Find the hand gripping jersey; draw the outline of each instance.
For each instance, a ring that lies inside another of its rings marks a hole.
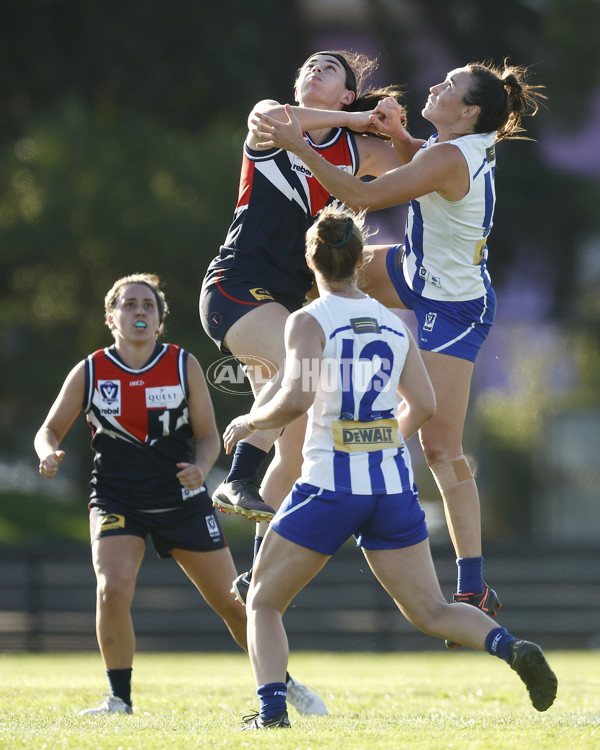
[[[467,135],[447,142],[459,148],[465,157],[469,169],[470,189],[460,201],[447,201],[435,191],[410,202],[406,228],[403,268],[407,284],[417,293],[426,298],[443,301],[465,301],[482,297],[490,283],[486,265],[488,251],[486,241],[491,230],[495,201],[495,160],[494,133]],[[417,159],[424,148],[437,148],[437,135],[434,135],[413,158]]]
[[[307,168],[293,153],[278,149],[263,151],[253,150],[244,145],[238,200],[230,229],[218,256],[210,264],[207,275],[216,281],[218,272],[231,269],[257,280],[257,292],[263,287],[273,292],[302,298],[312,285],[312,275],[305,263],[305,235],[315,216],[332,198]],[[359,169],[359,158],[354,135],[345,129],[335,128],[326,143],[316,144],[305,134],[307,142],[329,162],[353,174]]]
[[[300,482],[314,485],[323,489],[362,494],[398,493],[413,490],[414,481],[409,452],[405,445],[395,417],[399,401],[397,388],[409,347],[409,339],[403,322],[386,308],[372,298],[350,299],[326,293],[303,309],[317,320],[324,332],[326,341],[320,366],[320,374],[315,400],[310,410],[303,452],[304,460]],[[301,377],[316,377],[316,368],[302,364]]]
[[[147,365],[139,369],[128,368],[121,360],[113,347],[97,351],[86,358],[84,410],[92,432],[91,446],[95,453],[91,483],[91,507],[109,499],[138,510],[155,510],[181,506],[186,499],[206,489],[191,493],[183,488],[177,478],[177,461],[193,462],[190,440],[193,436],[188,413],[187,352],[176,345],[158,343]]]

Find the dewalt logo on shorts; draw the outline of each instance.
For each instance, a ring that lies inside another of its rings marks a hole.
[[[107,531],[117,529],[125,529],[125,516],[118,514],[107,514],[99,519],[97,526],[97,534],[99,535]]]
[[[399,436],[398,423],[394,418],[375,420],[371,422],[347,421],[337,421],[333,423],[334,449],[344,452],[369,452],[403,446]]]
[[[270,292],[267,289],[258,287],[259,288],[255,288],[249,289],[249,291],[255,299],[259,301],[264,300],[270,300],[274,301],[274,299]]]

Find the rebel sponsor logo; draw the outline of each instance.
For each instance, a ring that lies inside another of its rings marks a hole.
[[[295,155],[290,155],[291,161],[291,170],[294,172],[307,178],[312,178],[313,174],[311,170]],[[351,165],[335,165],[340,169],[349,173],[353,172]]]
[[[313,177],[312,173],[304,163],[297,157],[293,154],[291,161],[291,167],[292,171],[309,178]]]
[[[121,416],[121,380],[98,380],[98,390],[100,397],[100,413],[104,416]]]

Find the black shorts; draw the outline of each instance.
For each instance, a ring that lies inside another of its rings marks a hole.
[[[230,327],[249,312],[259,306],[274,302],[281,304],[291,313],[301,308],[305,300],[305,296],[297,297],[277,293],[261,286],[248,277],[228,269],[212,273],[203,282],[199,303],[199,310],[201,322],[205,331],[222,352],[231,353],[223,346],[223,340]]]
[[[110,536],[131,535],[146,539],[149,534],[160,558],[170,557],[171,550],[178,549],[202,552],[216,550],[228,547],[214,508],[208,499],[206,503],[191,502],[175,509],[153,512],[131,510],[117,503],[105,501],[90,508],[90,536],[92,541]]]

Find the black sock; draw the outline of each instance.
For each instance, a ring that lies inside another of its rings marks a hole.
[[[108,669],[106,672],[110,686],[111,694],[120,698],[131,707],[131,684],[132,668],[128,669]]]
[[[262,463],[268,454],[259,448],[246,442],[239,442],[236,446],[231,467],[227,477],[226,482],[244,478],[254,478],[256,477]]]

